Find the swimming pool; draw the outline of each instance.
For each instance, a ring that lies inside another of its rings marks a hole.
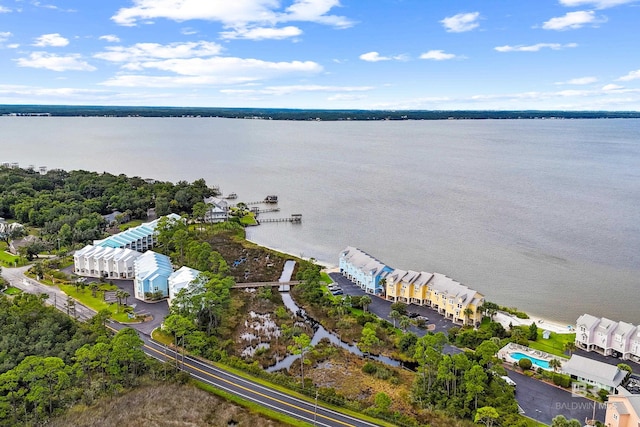
[[[518,361],[523,358],[527,358],[531,360],[532,364],[538,367],[540,367],[544,369],[549,370],[551,369],[548,361],[542,360],[519,352],[515,352],[510,354],[510,357]]]

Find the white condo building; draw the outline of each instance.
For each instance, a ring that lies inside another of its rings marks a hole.
[[[588,314],[584,314],[577,319],[576,326],[576,334],[575,343],[577,347],[589,351],[595,351],[604,355],[610,355],[627,360],[633,360],[640,363],[640,327],[626,322],[616,322],[606,318],[599,318]]]
[[[168,302],[170,306],[172,301],[181,289],[187,288],[195,282],[198,278],[201,272],[186,266],[185,265],[171,274],[168,279],[168,284],[169,298]]]
[[[143,254],[130,249],[104,247],[88,245],[74,253],[74,271],[77,275],[89,277],[116,279],[134,279],[134,261]]]

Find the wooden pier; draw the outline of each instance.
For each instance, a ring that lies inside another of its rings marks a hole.
[[[285,292],[289,291],[292,286],[298,285],[302,282],[298,281],[290,281],[288,282],[263,282],[241,283],[236,283],[232,288],[239,289],[257,288],[264,287],[278,287],[278,291]]]
[[[292,214],[290,217],[286,218],[269,218],[258,220],[257,218],[256,220],[259,224],[263,223],[272,222],[285,222],[298,223],[298,224],[302,222],[302,215],[300,214]]]
[[[256,214],[272,212],[279,212],[280,210],[280,208],[271,208],[261,209],[257,207],[252,207],[250,211]]]

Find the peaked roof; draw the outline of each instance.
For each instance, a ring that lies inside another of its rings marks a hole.
[[[147,251],[136,259],[134,266],[136,279],[141,280],[152,279],[158,276],[163,276],[168,278],[173,272],[170,258],[164,255],[151,251]]]
[[[592,328],[599,323],[601,319],[591,315],[585,313],[578,318],[576,322],[577,326],[584,325],[587,329],[591,329]]]
[[[172,273],[169,277],[169,293],[171,297],[175,296],[179,291],[189,285],[197,279],[201,272],[186,266],[184,266]]]
[[[562,367],[562,371],[568,374],[590,379],[601,384],[611,387],[618,387],[624,379],[627,373],[621,370],[616,366],[601,362],[574,354],[569,361],[565,362]]]
[[[124,246],[139,239],[153,235],[161,218],[149,222],[136,226],[122,232],[101,240],[96,240],[92,243],[97,246],[110,247],[116,248]],[[183,218],[179,215],[172,213],[162,218],[166,218],[177,221]]]

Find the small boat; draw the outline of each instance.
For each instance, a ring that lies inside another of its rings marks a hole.
[[[277,195],[268,195],[264,200],[264,202],[269,203],[278,203],[278,199]]]
[[[231,193],[229,194],[224,198],[229,199],[237,199],[237,197],[238,197],[236,193]]]

